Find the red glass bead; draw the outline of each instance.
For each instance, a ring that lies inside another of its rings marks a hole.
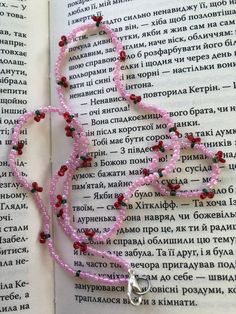
[[[177,136],[177,137],[181,137],[181,133],[177,130],[175,132]]]
[[[43,111],[40,115],[40,118],[43,119],[45,118],[45,113]]]
[[[42,192],[43,190],[43,188],[42,187],[38,187],[37,190],[37,192]]]
[[[227,161],[223,158],[222,159],[223,155],[223,152],[222,151],[218,151],[216,154],[216,156],[219,162],[224,163]]]
[[[32,185],[32,186],[34,189],[38,188],[38,183],[37,182],[33,182]]]
[[[22,155],[23,153],[24,152],[20,149],[18,149],[17,153],[18,151],[18,155]]]
[[[62,47],[65,45],[65,42],[61,40],[60,42],[59,40],[59,46]]]
[[[91,229],[85,229],[84,232],[85,235],[89,237],[93,237],[95,235],[95,231],[94,231]]]
[[[44,238],[40,238],[39,241],[42,245],[43,244],[46,242],[46,239]]]
[[[73,246],[75,250],[76,249],[79,249],[81,244],[79,243],[81,242],[74,242]]]
[[[175,185],[170,183],[168,185],[169,189],[173,191],[177,191],[180,187],[180,185],[178,184]]]
[[[154,151],[158,151],[159,149],[159,145],[155,145],[150,148]]]
[[[126,52],[125,51],[121,51],[120,54],[120,59],[121,61],[125,61],[126,59]]]
[[[64,35],[62,35],[61,38],[62,41],[66,42],[67,41],[67,37]]]
[[[58,171],[58,175],[60,176],[64,176],[65,173],[62,171]]]
[[[130,98],[132,101],[136,100],[136,98],[135,94],[132,94],[131,93]]]
[[[214,199],[214,192],[210,191],[209,193],[208,191],[208,198],[212,199],[213,197]]]
[[[62,195],[57,195],[57,199],[60,201],[62,201],[63,198]]]
[[[71,131],[67,131],[66,134],[67,137],[73,137],[73,133]]]
[[[42,238],[45,237],[45,233],[43,232],[44,231],[40,232],[39,236]]]
[[[73,119],[74,118],[70,117],[66,119],[67,124],[68,123],[71,123]]]
[[[24,147],[24,143],[20,142],[18,142],[18,148],[21,149]]]
[[[63,85],[64,88],[68,88],[69,84],[66,82],[64,82]]]
[[[63,220],[63,209],[60,209],[57,215],[57,217],[61,217]]]
[[[87,244],[84,242],[83,241],[80,245],[80,248],[81,252],[86,252],[87,250]]]
[[[187,138],[190,142],[192,142],[194,138],[193,135],[188,135]]]
[[[104,16],[97,16],[93,15],[92,17],[93,21],[100,23],[102,21],[103,17]]]
[[[123,201],[124,197],[124,195],[122,193],[120,196],[119,194],[118,201],[119,203]]]
[[[136,98],[136,102],[140,102],[141,100],[141,96],[137,96]]]
[[[175,186],[175,190],[176,190],[180,189],[180,185],[178,184],[176,185]]]
[[[204,200],[207,196],[205,193],[201,193],[200,196],[200,198]]]
[[[60,170],[65,172],[66,170],[67,172],[68,168],[66,165],[62,165],[60,169]]]
[[[150,174],[149,169],[145,169],[147,168],[143,169],[143,172],[144,176],[148,176]]]
[[[120,206],[119,202],[115,202],[114,205],[115,208],[119,208]]]
[[[65,112],[63,115],[65,119],[68,119],[70,116],[69,112]]]
[[[62,78],[61,76],[61,82],[63,83],[67,81],[67,78],[63,76]]]
[[[37,123],[38,122],[40,121],[40,116],[35,116],[34,119]]]

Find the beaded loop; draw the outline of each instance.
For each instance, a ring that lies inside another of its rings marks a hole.
[[[198,141],[198,142],[193,145],[191,141],[180,140],[180,145],[181,149],[186,149],[191,150],[193,149],[202,154],[212,161],[210,179],[207,183],[205,187],[197,190],[179,191],[180,187],[179,185],[175,185],[169,184],[168,186],[161,184],[158,180],[152,184],[160,193],[161,195],[166,196],[174,196],[187,198],[192,197],[199,197],[203,199],[207,197],[213,198],[215,194],[211,191],[218,182],[220,171],[220,167],[218,163],[214,163],[215,154]],[[163,152],[154,150],[154,157],[148,169],[149,173],[155,172],[158,167],[158,160],[163,156]],[[173,145],[171,141],[167,141],[163,146],[165,152],[173,150]],[[203,194],[205,190],[205,195]]]
[[[43,190],[37,182],[33,182],[27,181],[23,175],[18,169],[16,163],[17,151],[15,147],[19,147],[19,141],[20,131],[28,121],[35,117],[35,112],[31,111],[22,115],[19,119],[19,124],[14,129],[12,139],[13,147],[9,155],[9,163],[12,171],[17,180],[23,187],[32,192],[33,197],[42,217],[43,227],[43,231],[41,231],[39,239],[40,243],[46,243],[50,254],[57,263],[72,275],[77,276],[78,270],[73,269],[66,263],[64,263],[60,256],[56,252],[54,246],[52,237],[50,235],[50,217],[48,211],[39,194]],[[58,211],[58,207],[67,203],[65,198],[58,194],[57,199],[57,205],[53,206],[57,209],[57,216],[60,217],[59,223],[63,228],[66,234],[76,241],[80,240],[81,242],[79,247],[82,252],[87,252],[97,256],[104,257],[118,264],[126,271],[130,268],[130,264],[115,255],[106,252],[100,251],[93,248],[89,245],[83,242],[83,238],[87,240],[87,236],[77,237],[75,229],[71,235],[71,227],[68,223],[66,213],[62,210]],[[72,174],[83,161],[77,158],[78,152],[83,155],[87,155],[87,146],[84,133],[82,128],[76,119],[73,119],[70,124],[76,129],[73,138],[74,139],[72,152],[67,161],[53,177],[62,177],[66,174]],[[80,269],[78,277],[106,284],[113,285],[127,284],[128,280],[127,278],[120,278],[112,280],[98,276],[89,272],[84,272]],[[46,114],[50,112],[56,113],[65,118],[65,112],[55,107],[49,107],[40,108],[39,112]],[[50,193],[50,198],[55,202],[55,197]],[[52,179],[51,184],[51,190],[54,185]]]
[[[92,16],[93,23],[89,23],[79,26],[67,35],[62,35],[59,41],[59,54],[55,67],[56,88],[63,110],[50,106],[26,113],[19,118],[19,123],[14,129],[12,137],[12,148],[9,154],[9,164],[18,182],[31,193],[42,217],[43,229],[40,233],[39,242],[47,245],[50,255],[60,266],[73,276],[103,284],[114,285],[128,285],[128,294],[131,304],[136,305],[141,303],[143,294],[147,293],[150,288],[150,283],[147,277],[139,276],[140,280],[146,280],[148,285],[144,291],[140,288],[137,280],[129,262],[111,253],[95,249],[90,242],[97,241],[104,241],[114,236],[121,227],[126,215],[127,206],[131,197],[138,188],[144,185],[153,185],[162,195],[169,196],[210,198],[214,196],[212,189],[218,181],[220,170],[219,163],[225,163],[222,152],[213,153],[202,144],[200,138],[189,135],[186,140],[180,139],[181,135],[167,110],[152,104],[147,104],[142,100],[142,96],[127,92],[121,80],[121,64],[126,61],[127,55],[122,44],[114,31],[102,22],[103,16]],[[62,72],[62,63],[65,55],[69,50],[70,43],[76,39],[78,33],[98,29],[104,31],[114,44],[117,55],[114,70],[114,80],[118,91],[123,98],[143,111],[158,114],[166,124],[170,140],[165,143],[161,141],[154,144],[151,148],[154,153],[154,157],[148,168],[143,170],[144,176],[134,180],[125,193],[119,195],[113,206],[119,211],[114,223],[107,232],[96,232],[91,229],[85,229],[83,233],[79,234],[71,223],[70,212],[70,207],[68,203],[69,193],[73,175],[78,169],[91,166],[92,159],[89,155],[89,143],[82,125],[76,119],[65,97],[65,91],[69,90],[70,83],[67,78]],[[45,118],[46,113],[55,112],[65,120],[65,135],[72,138],[72,151],[67,161],[54,174],[50,183],[50,205],[57,218],[57,222],[73,243],[72,248],[83,253],[89,253],[96,256],[106,258],[116,263],[127,273],[116,279],[111,279],[70,267],[57,253],[54,244],[50,231],[50,215],[40,196],[43,189],[39,183],[28,181],[17,168],[16,158],[23,154],[24,143],[19,138],[21,128],[31,119],[38,123]],[[180,156],[180,149],[193,149],[203,154],[212,161],[212,171],[210,180],[203,189],[196,190],[182,191],[180,185],[169,183],[167,186],[159,182],[162,177],[172,173]],[[162,154],[171,150],[172,155],[168,163],[162,168],[158,168],[158,161]],[[138,295],[138,301],[133,301],[132,294]],[[62,189],[59,193],[57,188],[60,182]]]

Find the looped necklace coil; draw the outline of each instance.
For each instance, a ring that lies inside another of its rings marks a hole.
[[[126,216],[127,208],[130,199],[138,188],[144,185],[152,185],[163,195],[190,197],[210,198],[214,196],[212,189],[217,182],[220,171],[218,163],[225,162],[222,151],[215,154],[201,144],[197,137],[188,136],[187,140],[180,139],[181,135],[167,110],[152,104],[146,104],[140,95],[131,94],[126,91],[121,80],[121,64],[128,58],[125,51],[115,32],[102,22],[102,16],[93,16],[93,22],[76,27],[70,34],[61,36],[59,43],[59,54],[55,67],[55,74],[59,101],[63,109],[59,109],[50,106],[26,113],[19,118],[19,123],[15,126],[12,138],[12,148],[9,155],[9,164],[18,182],[31,193],[42,216],[42,229],[39,239],[40,243],[46,243],[50,254],[55,262],[72,276],[101,284],[112,285],[127,285],[130,303],[134,305],[140,305],[143,297],[151,288],[149,276],[137,276],[128,261],[109,252],[96,249],[92,246],[98,241],[104,241],[114,236],[121,227]],[[114,81],[118,91],[124,99],[133,104],[141,110],[158,114],[166,124],[169,137],[169,141],[165,144],[161,141],[152,146],[154,157],[148,168],[143,170],[144,175],[132,182],[125,192],[119,194],[113,205],[119,212],[114,222],[106,232],[96,231],[86,228],[81,234],[76,230],[71,221],[70,214],[71,210],[68,202],[71,182],[74,173],[81,168],[90,166],[92,159],[89,154],[89,142],[82,126],[76,118],[65,96],[65,92],[69,89],[70,83],[62,72],[64,59],[69,50],[70,43],[76,39],[78,33],[98,29],[106,33],[114,45],[118,56],[114,69]],[[50,183],[50,206],[56,217],[58,224],[73,243],[72,248],[83,253],[89,253],[95,256],[102,257],[117,263],[124,272],[118,278],[112,279],[85,271],[81,269],[75,269],[66,263],[56,250],[52,235],[50,224],[50,214],[39,194],[44,190],[39,183],[26,180],[17,168],[16,163],[16,158],[22,156],[24,145],[19,137],[21,128],[30,120],[40,123],[48,113],[57,113],[66,122],[65,129],[66,136],[72,139],[72,151],[68,159],[53,176]],[[193,148],[209,157],[213,162],[211,178],[204,190],[178,191],[180,187],[176,185],[163,185],[160,180],[173,172],[180,157],[180,149]],[[169,150],[173,151],[170,159],[164,167],[158,170],[158,162],[161,154]],[[59,182],[63,188],[58,192]],[[143,288],[141,282],[145,283]]]

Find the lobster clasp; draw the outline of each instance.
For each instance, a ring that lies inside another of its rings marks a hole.
[[[150,280],[145,276],[136,276],[134,270],[129,269],[129,274],[128,291],[127,293],[130,301],[132,305],[137,306],[141,304],[142,300],[142,296],[147,293],[150,289],[151,287]],[[144,289],[141,288],[138,281],[141,280],[148,282],[147,283],[147,287]],[[133,295],[134,296],[138,297],[138,299],[137,301],[133,299]]]

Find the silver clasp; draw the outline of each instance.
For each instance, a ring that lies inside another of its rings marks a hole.
[[[142,296],[147,293],[150,289],[151,287],[150,280],[145,276],[136,276],[134,270],[131,269],[127,272],[129,272],[128,291],[127,293],[130,301],[132,305],[137,306],[141,304],[142,300]],[[146,288],[142,288],[139,286],[139,282],[140,280],[148,282]],[[138,296],[138,300],[137,301],[133,299],[133,295],[136,296]]]

